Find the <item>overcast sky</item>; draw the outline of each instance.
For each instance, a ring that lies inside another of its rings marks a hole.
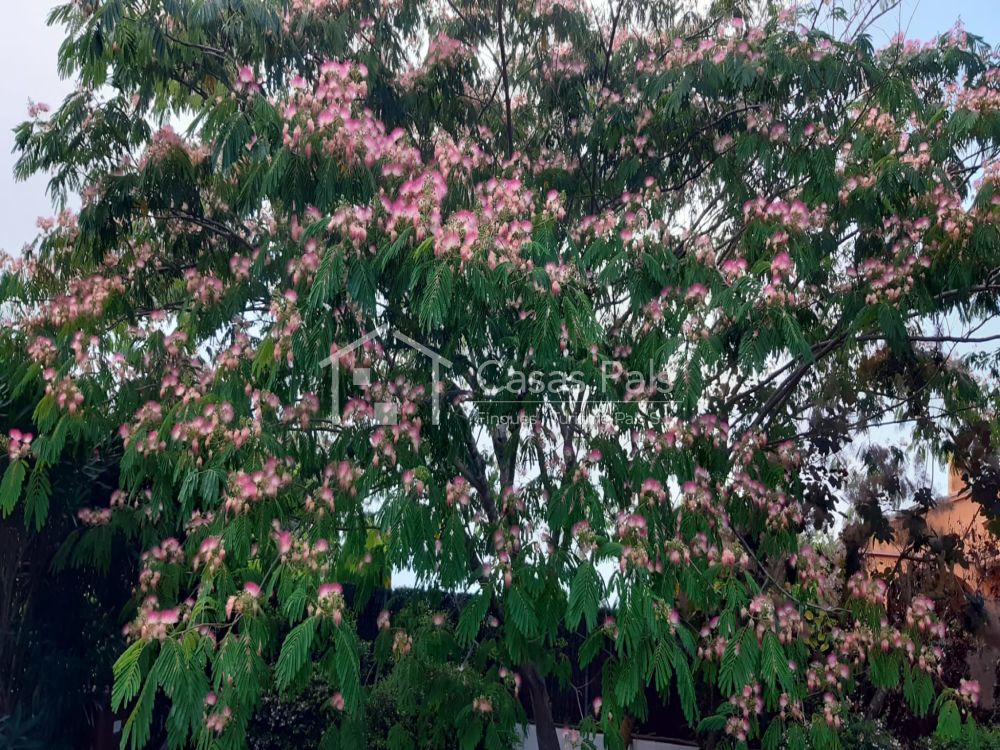
[[[14,182],[13,128],[27,117],[28,98],[56,105],[72,88],[68,81],[61,81],[56,71],[57,52],[61,41],[61,29],[47,27],[45,23],[51,3],[46,0],[0,0],[3,22],[0,26],[0,77],[0,248],[9,252],[15,252],[35,235],[35,222],[37,217],[51,214],[50,203],[45,193],[46,179],[38,178],[22,183]]]

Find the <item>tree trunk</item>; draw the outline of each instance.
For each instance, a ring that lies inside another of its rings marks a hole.
[[[10,713],[14,707],[14,698],[16,694],[17,674],[16,660],[19,646],[15,624],[15,617],[18,612],[25,616],[19,600],[18,575],[22,557],[21,541],[13,519],[0,527],[0,716]]]
[[[538,750],[561,750],[556,726],[553,717],[550,699],[544,680],[538,673],[534,665],[529,663],[523,666],[521,671],[526,683],[531,701],[533,716],[537,734]]]

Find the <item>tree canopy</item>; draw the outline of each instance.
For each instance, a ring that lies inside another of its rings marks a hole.
[[[38,393],[31,420],[9,436],[0,507],[42,525],[48,512],[42,478],[71,451],[119,454],[120,487],[107,506],[81,510],[77,552],[95,555],[122,535],[144,550],[127,647],[115,667],[114,707],[130,707],[122,744],[145,746],[158,694],[167,697],[170,746],[241,748],[255,708],[271,689],[289,695],[319,681],[329,693],[326,744],[361,748],[389,682],[403,695],[400,719],[386,731],[392,747],[508,747],[529,706],[542,750],[559,747],[549,691],[582,664],[600,663],[600,683],[571,731],[621,745],[625,722],[676,701],[693,730],[732,746],[831,747],[859,684],[902,693],[915,715],[938,709],[943,732],[957,733],[975,687],[946,681],[940,668],[944,628],[929,598],[913,598],[900,618],[887,615],[884,584],[858,563],[856,542],[842,562],[808,541],[844,510],[850,446],[879,424],[906,424],[914,446],[937,456],[961,454],[984,508],[997,501],[990,447],[998,352],[987,345],[1000,289],[1000,66],[986,43],[959,28],[925,44],[899,38],[877,50],[869,34],[879,6],[786,9],[777,4],[718,3],[703,13],[668,1],[500,0],[75,0],[52,12],[67,31],[59,66],[80,85],[58,108],[37,105],[16,134],[20,176],[48,172],[55,199],[80,195],[80,211],[62,210],[21,257],[3,259],[0,343],[16,393]],[[383,611],[373,640],[359,632],[358,611],[399,570],[434,590],[463,593],[461,611]],[[909,491],[898,479],[856,493],[855,539],[888,531],[877,500]]]

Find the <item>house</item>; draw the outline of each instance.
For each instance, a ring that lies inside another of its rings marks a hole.
[[[987,519],[978,503],[973,500],[960,473],[950,464],[947,495],[939,500],[935,506],[929,509],[924,518],[930,534],[942,537],[953,534],[957,536],[963,546],[966,565],[955,564],[952,571],[970,590],[981,592],[986,598],[1000,598],[1000,547],[997,536],[987,528]],[[887,573],[897,568],[905,570],[910,562],[922,560],[921,553],[908,551],[908,534],[900,514],[890,521],[896,535],[891,541],[870,540],[869,545],[864,552],[870,570]]]
[[[909,576],[902,577],[909,582],[904,588],[916,587],[936,600],[951,600],[952,612],[975,613],[974,617],[965,619],[965,627],[972,635],[972,647],[965,656],[970,677],[981,684],[980,707],[991,710],[997,702],[997,667],[1000,660],[1000,537],[988,528],[988,520],[981,507],[972,497],[961,474],[949,465],[948,494],[930,508],[923,517],[928,535],[944,541],[950,535],[957,536],[963,562],[952,564],[951,575],[933,566],[923,569],[930,577],[915,581]],[[890,522],[895,534],[891,541],[870,540],[864,555],[870,571],[886,574],[910,572],[912,563],[933,562],[936,558],[925,550],[909,550],[906,518],[898,513]]]

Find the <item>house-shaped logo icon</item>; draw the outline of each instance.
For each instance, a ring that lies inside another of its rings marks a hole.
[[[333,424],[340,424],[340,359],[373,339],[385,336],[391,332],[391,337],[430,359],[432,375],[431,399],[432,409],[432,424],[438,425],[440,420],[439,388],[440,380],[440,369],[442,365],[449,368],[453,365],[451,361],[408,336],[394,329],[385,323],[344,347],[320,363],[323,368],[332,367],[332,407],[331,420]],[[398,423],[399,405],[395,403],[381,402],[374,405],[375,419],[381,424],[394,424]],[[353,373],[353,381],[356,386],[365,387],[370,383],[371,373],[369,368],[354,368]]]

